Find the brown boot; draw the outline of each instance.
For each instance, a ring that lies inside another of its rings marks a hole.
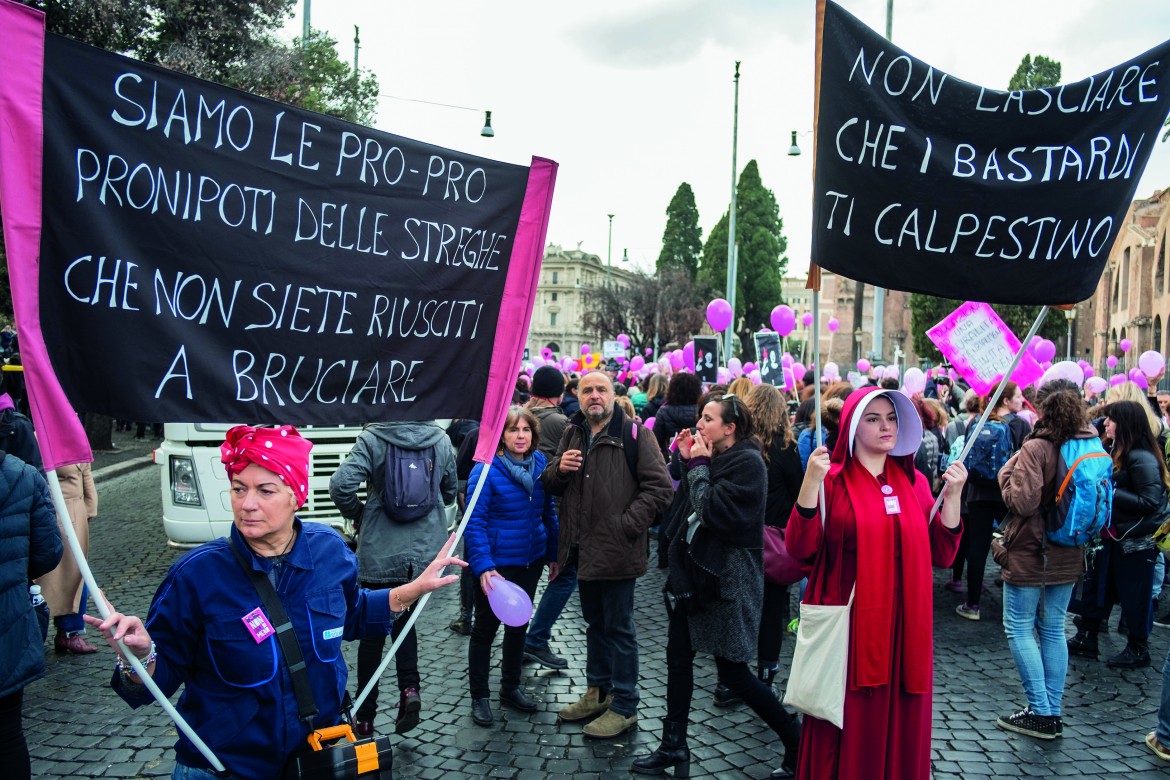
[[[608,708],[602,715],[585,726],[583,730],[584,737],[598,739],[608,739],[617,737],[636,727],[638,719],[636,714],[626,717]]]
[[[558,721],[565,722],[575,722],[585,720],[606,711],[612,700],[612,696],[607,696],[604,700],[600,700],[600,690],[595,687],[590,687],[584,695],[575,703],[561,710],[558,716]]]

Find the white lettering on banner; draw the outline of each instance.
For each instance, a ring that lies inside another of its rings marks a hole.
[[[414,246],[413,254],[399,253],[402,260],[415,260],[449,266],[462,266],[473,269],[500,270],[497,264],[502,244],[507,238],[503,234],[470,227],[459,227],[450,224],[412,218],[405,219],[405,229]]]
[[[476,339],[479,322],[485,303],[474,300],[441,300],[411,299],[407,297],[393,297],[377,294],[366,335],[390,338],[439,336],[443,337]],[[469,334],[464,336],[464,326],[468,326]]]
[[[1142,133],[1132,145],[1123,132],[1115,145],[1109,137],[1097,136],[1090,139],[1088,150],[1066,145],[1036,146],[1018,146],[1004,152],[994,148],[981,154],[972,144],[961,143],[956,146],[953,176],[961,178],[977,177],[986,180],[1025,182],[1035,179],[1042,182],[1071,180],[1079,182],[1095,178],[1101,180],[1120,178],[1129,179],[1146,134]],[[1005,157],[1004,166],[1010,166],[1006,177],[1001,167],[999,156]],[[1033,171],[1042,171],[1037,178]]]
[[[892,96],[902,96],[915,80],[914,70],[915,62],[906,55],[899,55],[888,62],[882,71],[879,83],[886,93]],[[925,91],[932,104],[937,104],[947,77],[945,73],[936,73],[932,66],[925,65],[926,72],[917,79],[919,86],[910,98],[916,101]],[[853,81],[855,74],[869,86],[873,86],[874,77],[885,54],[885,51],[879,51],[867,71],[866,66],[866,53],[864,47],[860,47],[848,80]]]
[[[160,84],[152,79],[147,85],[138,73],[121,73],[113,82],[114,95],[129,106],[120,104],[110,112],[111,119],[121,125],[152,130],[160,125],[160,99],[167,115],[161,120],[163,136],[172,141],[172,134],[184,144],[199,143],[204,137],[204,118],[214,123],[215,148],[222,146],[224,139],[237,151],[244,151],[250,146],[255,128],[255,122],[249,109],[243,105],[236,105],[229,112],[223,100],[212,104],[201,93],[194,98],[195,108],[193,118],[188,105],[189,99],[184,89],[178,89],[169,101],[170,106],[167,110],[168,97],[159,95]]]
[[[366,403],[386,404],[388,395],[392,403],[414,402],[416,396],[408,394],[423,361],[415,360],[364,361],[341,358],[333,360],[272,352],[263,358],[264,366],[260,370],[256,354],[238,349],[233,352],[232,365],[236,388],[235,400],[241,402],[259,402],[283,407],[289,403],[302,404],[311,401],[324,404],[363,404],[362,396],[368,392],[369,398]],[[340,377],[345,377],[345,385],[340,394],[324,395],[326,383],[335,381]]]
[[[186,348],[184,344],[179,350],[167,371],[157,387],[154,395],[155,399],[159,399],[169,381],[176,379],[184,379],[185,398],[190,401],[193,397],[186,355]]]
[[[961,213],[951,225],[938,225],[940,213],[937,209],[909,208],[901,203],[891,203],[881,210],[874,223],[874,235],[879,244],[942,254],[953,253],[961,239],[980,235],[977,253],[979,257],[1015,260],[1025,256],[1030,260],[1082,260],[1082,252],[1093,259],[1107,249],[1113,226],[1113,217],[1067,221],[1054,217],[1038,217],[1022,216],[1008,222],[1007,217],[994,215],[984,221],[978,214]],[[1005,227],[1004,233],[997,233],[997,227]],[[936,238],[936,227],[940,243],[932,243]]]

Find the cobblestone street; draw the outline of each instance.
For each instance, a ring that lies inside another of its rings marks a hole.
[[[1141,738],[1153,727],[1170,631],[1156,629],[1151,641],[1154,667],[1125,673],[1107,669],[1103,662],[1072,660],[1065,701],[1065,737],[1046,743],[997,730],[994,717],[1020,709],[1024,699],[1000,623],[1000,591],[993,584],[983,602],[983,621],[972,623],[953,614],[959,597],[941,589],[945,574],[937,571],[935,594],[936,646],[933,766],[936,780],[1012,777],[1165,778],[1165,766],[1146,749]],[[616,742],[587,741],[579,724],[557,726],[555,712],[584,691],[584,629],[575,595],[556,629],[552,648],[571,662],[565,673],[525,666],[524,686],[541,702],[542,711],[528,716],[500,709],[493,698],[497,725],[485,729],[472,724],[466,684],[467,640],[445,628],[457,613],[457,588],[438,593],[419,621],[423,708],[423,723],[406,737],[394,737],[397,778],[572,778],[627,777],[631,761],[657,744],[666,686],[665,642],[666,622],[661,598],[662,572],[654,568],[638,582],[638,631],[641,654],[640,730]],[[156,705],[132,712],[109,688],[113,654],[62,657],[47,650],[48,675],[25,690],[25,726],[33,759],[34,776],[45,778],[170,776],[175,727]],[[98,461],[101,511],[92,531],[91,558],[96,578],[118,609],[143,615],[167,567],[182,553],[166,546],[160,519],[158,468],[153,466],[105,477]],[[718,709],[711,704],[715,665],[700,656],[690,734],[694,776],[764,778],[780,763],[778,744],[746,708]],[[377,727],[392,735],[396,703],[392,671],[386,672]],[[1113,633],[1103,636],[1102,657],[1121,648],[1125,639]],[[356,642],[347,647],[353,687]],[[790,656],[793,642],[787,637],[782,666]]]

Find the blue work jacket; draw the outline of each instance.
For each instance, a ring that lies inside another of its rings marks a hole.
[[[145,624],[158,650],[153,679],[168,697],[184,686],[177,709],[233,775],[243,778],[276,778],[286,758],[305,745],[310,726],[298,720],[298,708],[287,666],[274,633],[257,642],[242,619],[262,605],[260,597],[228,546],[233,543],[255,570],[268,573],[272,562],[251,552],[233,525],[230,536],[206,543],[174,563],[155,595]],[[292,623],[305,660],[318,712],[313,728],[338,725],[348,676],[341,642],[369,635],[388,635],[392,626],[388,591],[359,588],[356,558],[337,533],[322,524],[296,522],[298,537],[280,569],[276,590]],[[146,686],[125,683],[115,671],[113,688],[134,708],[154,701]],[[176,749],[178,762],[192,767],[211,767],[180,730]]]

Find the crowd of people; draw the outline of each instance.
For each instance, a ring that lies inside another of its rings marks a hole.
[[[330,479],[330,497],[356,530],[356,551],[325,526],[300,522],[311,444],[292,427],[233,427],[222,448],[235,519],[229,536],[189,552],[170,568],[144,619],[111,610],[104,620],[86,614],[87,593],[70,554],[63,556],[28,420],[0,399],[0,486],[10,483],[0,519],[20,529],[5,547],[7,622],[25,627],[18,642],[7,633],[0,650],[16,670],[0,695],[0,765],[28,777],[28,757],[20,726],[21,691],[44,669],[36,617],[24,588],[36,578],[54,614],[56,653],[91,654],[84,627],[96,628],[118,654],[112,687],[133,707],[153,700],[123,652],[131,652],[166,695],[184,690],[179,709],[228,767],[224,776],[182,732],[176,746],[175,778],[272,777],[306,753],[309,732],[351,720],[358,740],[375,736],[379,711],[376,675],[388,638],[407,632],[394,659],[399,693],[393,731],[408,734],[426,719],[417,637],[405,624],[422,594],[460,581],[460,615],[450,628],[467,637],[468,717],[479,727],[494,727],[493,701],[523,714],[546,706],[524,688],[524,661],[560,671],[569,665],[551,646],[556,623],[576,589],[586,629],[584,690],[556,716],[594,740],[618,739],[639,724],[640,645],[663,642],[667,654],[666,705],[658,748],[632,762],[634,773],[688,777],[693,757],[686,738],[695,701],[695,664],[711,656],[718,676],[712,706],[746,705],[772,734],[781,757],[773,778],[929,778],[933,676],[934,569],[949,571],[941,596],[956,595],[956,617],[979,622],[989,553],[999,565],[1004,635],[1019,675],[1024,705],[995,722],[1002,729],[1045,741],[1063,736],[1062,699],[1070,654],[1098,658],[1097,638],[1118,604],[1128,645],[1105,662],[1113,669],[1150,666],[1151,627],[1170,624],[1157,610],[1166,568],[1152,534],[1170,517],[1170,393],[1154,395],[1126,381],[1095,400],[1064,379],[981,397],[939,372],[921,393],[908,394],[889,382],[818,382],[811,373],[791,393],[741,377],[727,385],[705,385],[692,373],[656,374],[628,387],[604,369],[574,375],[544,365],[520,380],[490,463],[474,462],[480,429],[475,421],[371,423]],[[786,634],[801,632],[792,597],[804,605],[849,608],[851,632],[841,648],[846,673],[840,726],[812,711],[795,713],[781,701],[781,650]],[[1109,458],[1111,523],[1088,544],[1054,545],[1049,511],[1070,469],[1061,459],[1069,443],[1093,445]],[[636,583],[654,560],[665,572],[666,637],[639,637],[634,620]],[[86,467],[57,470],[83,550],[98,501]],[[502,623],[491,603],[495,589],[516,586],[536,603],[529,624],[506,624],[493,686],[493,643]],[[778,533],[806,577],[797,584],[771,580],[764,536]],[[1144,741],[1161,758],[1170,761],[1170,658],[1156,727]],[[255,606],[270,588],[282,604],[294,637],[277,642],[277,627]],[[308,679],[316,711],[307,715],[289,683],[300,673]],[[340,645],[359,640],[353,698]],[[446,507],[454,502],[467,523],[459,556]],[[297,642],[304,660],[293,664],[285,641]],[[1065,617],[1072,612],[1078,631],[1066,638]],[[350,701],[369,686],[355,713]]]

